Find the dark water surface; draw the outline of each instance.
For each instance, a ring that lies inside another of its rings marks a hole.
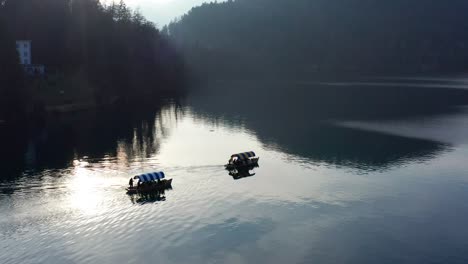
[[[463,79],[434,79],[408,78],[332,83],[300,82],[296,83],[218,82],[203,86],[182,100],[169,100],[152,110],[128,115],[124,109],[107,112],[74,114],[55,118],[41,131],[32,135],[10,134],[2,130],[0,193],[0,263],[468,263],[468,202],[468,94]],[[127,196],[124,189],[131,175],[162,170],[173,180],[173,189],[152,197]],[[235,179],[222,168],[232,153],[254,150],[260,158],[260,167],[253,170],[254,176]]]

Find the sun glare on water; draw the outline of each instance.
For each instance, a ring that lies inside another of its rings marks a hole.
[[[77,209],[83,212],[83,213],[92,214],[97,210],[99,206],[103,201],[103,191],[99,187],[106,186],[104,185],[105,179],[100,177],[93,171],[85,166],[89,163],[82,161],[76,160],[72,163],[74,164],[74,168],[71,173],[71,177],[68,184],[68,187],[70,191],[69,201],[70,201],[69,205],[74,209]]]

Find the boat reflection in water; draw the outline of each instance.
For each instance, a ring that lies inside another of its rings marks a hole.
[[[251,177],[257,174],[253,172],[250,171],[260,166],[256,165],[253,165],[253,166],[239,168],[232,170],[229,171],[229,175],[233,177],[234,180],[238,180],[244,178]]]
[[[160,190],[157,191],[149,192],[135,194],[129,195],[130,199],[133,204],[139,204],[144,205],[142,204],[151,203],[166,201],[165,190]],[[167,190],[172,190],[172,188],[168,188]]]

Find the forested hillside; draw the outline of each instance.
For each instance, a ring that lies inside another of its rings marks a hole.
[[[264,73],[300,74],[325,73],[398,73],[465,71],[468,67],[468,20],[466,16],[468,9],[468,2],[461,0],[442,1],[438,0],[395,0],[391,1],[349,0],[238,0],[218,3],[205,4],[192,10],[178,20],[169,25],[166,30],[184,50],[192,66],[207,74]]]
[[[116,3],[108,2],[106,6],[98,0],[0,0],[1,73],[1,92],[8,95],[1,98],[9,103],[13,97],[11,94],[19,91],[26,77],[17,75],[18,63],[15,45],[15,40],[32,40],[32,63],[45,65],[47,70],[46,80],[52,76],[60,76],[59,80],[64,80],[65,85],[57,89],[65,90],[65,94],[73,94],[77,98],[81,93],[100,102],[112,97],[127,98],[137,98],[145,95],[176,90],[183,80],[184,65],[182,59],[170,43],[150,21],[146,20],[140,13],[130,10],[123,1]],[[53,92],[34,90],[35,97]],[[54,82],[49,80],[47,86]]]

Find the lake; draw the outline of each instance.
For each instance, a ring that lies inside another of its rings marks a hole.
[[[372,78],[340,82],[315,82],[221,81],[198,85],[184,98],[159,100],[153,107],[131,111],[124,109],[105,110],[54,116],[36,132],[11,133],[0,127],[2,141],[0,173],[0,263],[411,263],[468,263],[468,227],[468,98],[468,81],[462,78]],[[128,196],[125,191],[130,176],[161,170],[173,181],[173,189],[152,196]],[[252,150],[260,157],[259,166],[248,175],[230,175],[223,166],[232,154]]]

